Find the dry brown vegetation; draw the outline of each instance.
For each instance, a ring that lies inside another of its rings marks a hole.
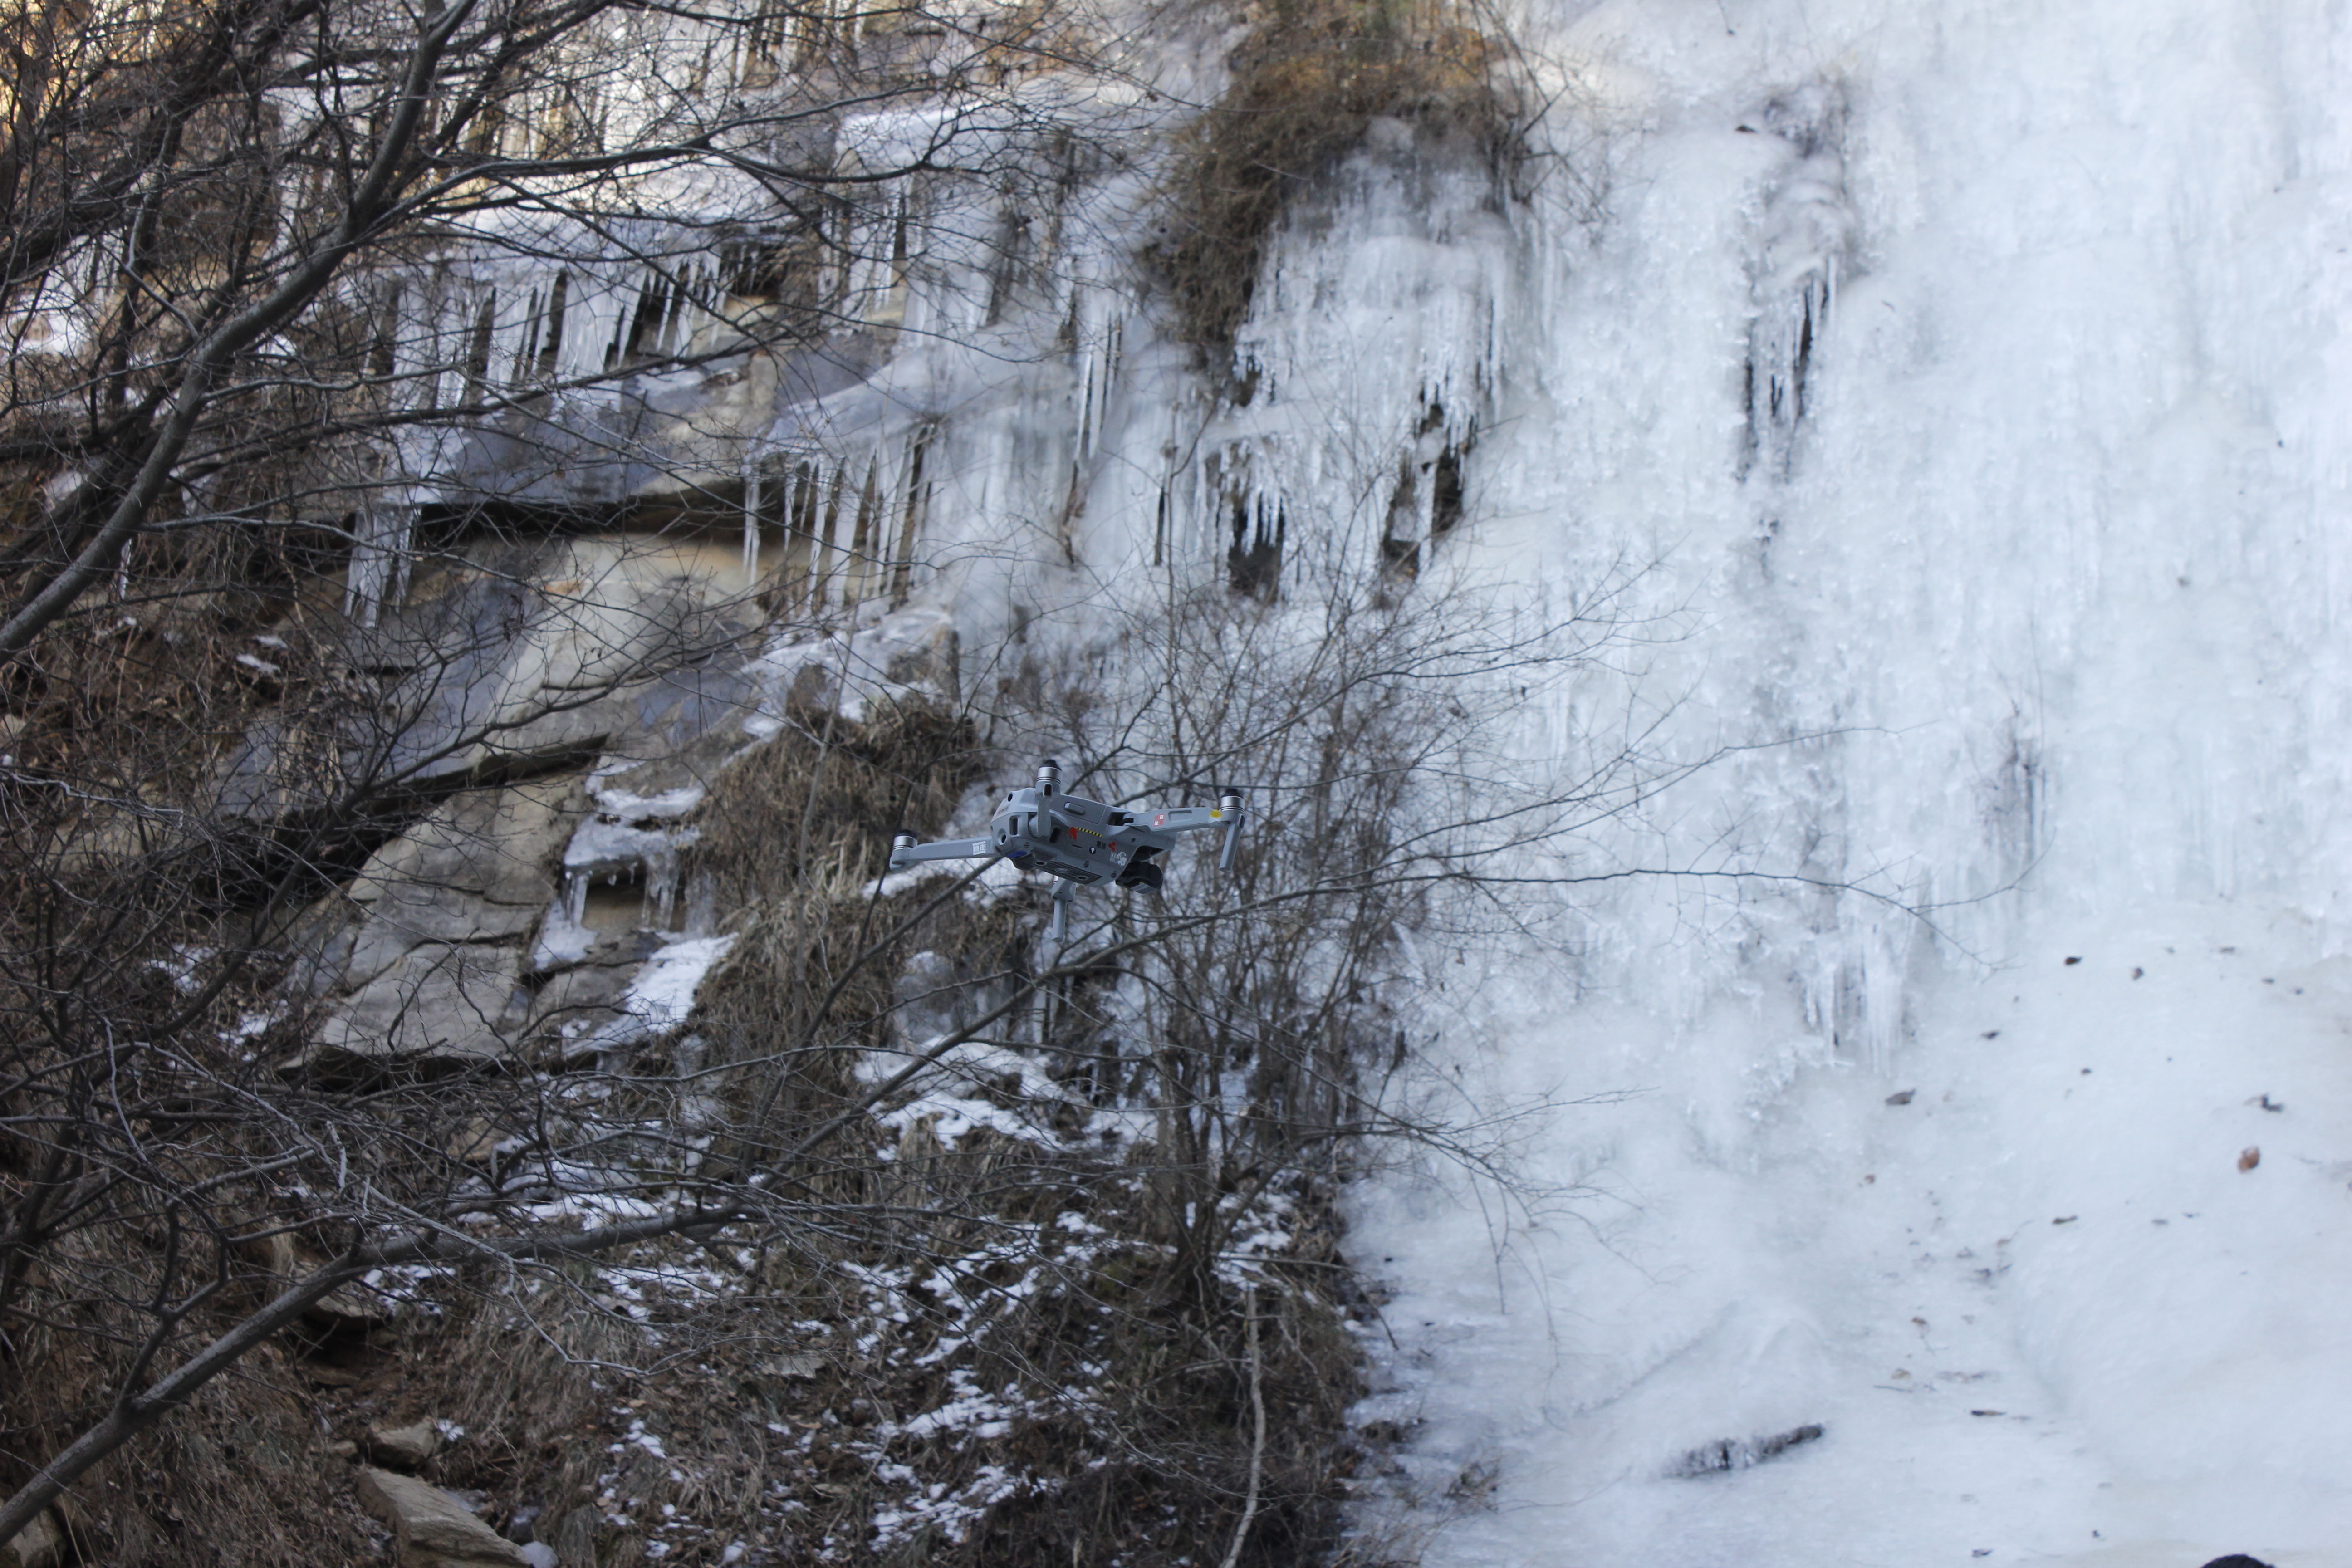
[[[304,974],[338,882],[451,793],[584,767],[606,731],[561,721],[649,672],[708,656],[730,633],[643,658],[634,630],[580,684],[490,721],[425,721],[452,686],[496,686],[492,664],[554,595],[513,562],[464,563],[481,594],[446,593],[457,620],[400,642],[400,574],[345,598],[339,579],[378,539],[383,491],[415,475],[394,447],[422,420],[452,436],[496,430],[501,461],[541,468],[573,448],[544,420],[566,281],[549,279],[529,345],[493,352],[496,289],[438,313],[420,308],[419,249],[474,235],[474,268],[604,265],[629,289],[755,228],[816,244],[837,279],[856,256],[851,209],[886,168],[836,180],[830,138],[801,134],[845,99],[860,112],[943,86],[913,55],[1003,77],[1021,41],[924,43],[914,27],[860,30],[831,5],[753,8],[771,70],[753,93],[712,92],[660,66],[677,13],[626,4],[458,4],[415,13],[337,0],[175,0],[107,13],[57,4],[17,8],[0,69],[0,329],[12,347],[0,377],[0,1542],[85,1471],[81,1442],[123,1443],[182,1413],[174,1370],[231,1366],[249,1348],[218,1339],[289,1280],[249,1250],[299,1237],[301,1268],[354,1266],[393,1205],[419,1201],[446,1224],[480,1121],[532,1122],[529,1071],[484,1070],[452,1091],[416,1074],[310,1071],[320,1011]],[[693,286],[709,330],[672,342],[572,339],[578,386],[619,400],[640,362],[685,364],[807,342],[844,320],[741,311],[709,267]],[[674,170],[693,130],[773,153],[772,180],[714,226],[699,195],[667,228],[630,180],[646,163]],[[246,1562],[304,1539],[299,1486],[264,1496],[253,1468],[226,1472],[218,1515],[149,1560]],[[611,97],[617,82],[643,115],[560,136],[555,100]],[[635,447],[682,493],[701,493],[697,458]],[[551,507],[513,539],[517,559],[582,520]],[[637,296],[636,323],[686,314],[682,281]],[[646,623],[658,606],[580,605],[573,610]],[[461,521],[394,544],[411,563]],[[135,1510],[105,1550],[139,1557]],[[616,210],[639,221],[625,241],[605,220]]]
[[[569,1079],[598,1089],[606,1125],[713,1129],[704,1159],[784,1183],[777,1222],[720,1243],[670,1237],[590,1264],[519,1272],[482,1258],[324,1304],[147,1438],[89,1471],[60,1509],[85,1562],[231,1565],[363,1559],[383,1532],[354,1508],[336,1444],[366,1446],[368,1427],[438,1415],[467,1432],[427,1468],[430,1479],[481,1496],[490,1520],[552,1544],[576,1568],[625,1568],[658,1540],[673,1563],[713,1563],[740,1540],[761,1561],[1171,1563],[1224,1550],[1249,1480],[1253,1428],[1242,1300],[1171,1237],[1160,1156],[1149,1145],[1047,1148],[984,1130],[942,1143],[925,1120],[884,1129],[860,1105],[857,1058],[903,1035],[902,1015],[937,998],[898,984],[918,949],[939,956],[949,988],[988,997],[1034,984],[1042,900],[939,900],[940,885],[877,901],[870,881],[891,826],[935,830],[987,758],[966,719],[910,700],[855,722],[814,710],[714,776],[697,863],[737,913],[737,953],[706,990],[692,1039],[650,1038],[628,1059]],[[294,1261],[332,1251],[340,1227],[306,1221],[300,1191],[243,1177],[269,1147],[235,1103],[267,1099],[317,1127],[374,1128],[373,1169],[408,1190],[466,1178],[468,1145],[530,1138],[552,1106],[546,1083],[499,1076],[355,1086],[277,1082],[273,1062],[239,1061],[227,1026],[255,994],[240,986],[194,1010],[170,1057],[144,1058],[111,1091],[142,1137],[172,1125],[173,1095],[198,1114],[156,1169],[137,1167],[137,1147],[88,1151],[120,1186],[106,1208],[15,1259],[4,1479],[12,1483],[109,1405],[174,1283],[171,1240],[189,1188],[218,1175],[237,1205],[201,1213],[229,1271],[225,1291],[193,1304],[173,1338],[204,1337],[251,1312]],[[1257,1295],[1258,1385],[1272,1416],[1248,1562],[1286,1563],[1328,1532],[1339,1414],[1352,1394],[1352,1351],[1337,1327],[1333,1229],[1311,1215],[1273,1272],[1296,1287]],[[1076,975],[1013,1024],[1067,1060],[1066,1121],[1118,1092],[1092,1068],[1106,977]],[[986,1497],[995,1471],[1021,1480],[955,1524],[877,1537],[875,1515],[908,1492],[893,1465],[958,1495]],[[970,1387],[1006,1396],[1005,1431],[902,1429]],[[109,1001],[119,1017],[170,1015],[182,994],[159,968]],[[3,1173],[17,1198],[41,1158],[37,1122],[17,1116]],[[713,1105],[693,1109],[678,1081],[688,1052],[716,1073]],[[173,905],[135,951],[167,960],[190,911]],[[1034,1116],[1019,1085],[975,1090]],[[52,1064],[20,1048],[11,1059],[38,1075]]]
[[[1506,778],[1474,672],[1555,668],[1576,626],[1510,629],[1423,599],[1410,615],[1363,584],[1315,616],[1212,589],[1124,626],[1122,668],[1075,656],[978,717],[931,700],[873,700],[853,720],[813,680],[771,742],[666,759],[708,784],[686,874],[708,879],[737,940],[689,1018],[589,1050],[539,1034],[508,1058],[433,1078],[283,1071],[308,1023],[245,1049],[236,988],[192,1001],[168,970],[192,905],[143,907],[117,887],[101,904],[145,925],[128,984],[51,986],[121,1036],[162,1044],[83,1071],[28,998],[10,1012],[15,1071],[0,1175],[16,1213],[56,1215],[84,1172],[106,1203],[8,1250],[17,1364],[0,1479],[17,1479],[133,1384],[142,1340],[178,1356],[302,1268],[367,1235],[457,1223],[480,1238],[385,1275],[387,1297],[327,1301],[164,1430],[94,1469],[74,1495],[98,1561],[237,1564],[361,1534],[331,1445],[428,1415],[466,1428],[427,1473],[479,1498],[487,1519],[554,1546],[567,1568],[628,1568],[658,1542],[668,1563],[810,1562],[1178,1563],[1293,1564],[1331,1546],[1344,1483],[1366,1457],[1341,1435],[1359,1374],[1349,1320],[1370,1317],[1340,1260],[1329,1200],[1373,1140],[1465,1152],[1446,1126],[1402,1113],[1383,1081],[1402,1058],[1396,928],[1444,929],[1444,888],[1474,886],[1482,858],[1540,838],[1599,794],[1531,799],[1484,838],[1405,811],[1409,780]],[[1006,736],[1055,735],[1077,787],[1118,799],[1197,799],[1219,780],[1246,781],[1265,821],[1229,875],[1196,853],[1161,901],[1090,900],[1067,965],[1040,948],[1041,890],[938,877],[882,897],[872,884],[891,826],[936,834],[1025,763],[982,744],[976,717]],[[578,1232],[573,1203],[719,1205],[604,1256],[500,1253],[472,1215],[522,1240]],[[977,1049],[888,1095],[873,1079],[937,1039]],[[1150,648],[1184,648],[1211,677],[1158,685]],[[181,1230],[224,1285],[209,1298],[172,1250]],[[1605,792],[1614,762],[1575,788]]]
[[[297,1346],[263,1346],[235,1375],[216,1380],[147,1442],[119,1453],[94,1468],[57,1511],[81,1563],[234,1568],[309,1568],[321,1562],[360,1561],[372,1554],[369,1525],[316,1432],[313,1390],[298,1370]],[[49,1447],[108,1405],[121,1364],[120,1348],[79,1321],[52,1333],[19,1333],[8,1404],[11,1419],[0,1436],[13,1452]]]
[[[1156,256],[1185,335],[1213,374],[1229,369],[1234,337],[1249,309],[1267,245],[1292,201],[1360,145],[1374,117],[1399,119],[1433,136],[1465,139],[1498,164],[1518,155],[1525,110],[1510,81],[1507,50],[1467,6],[1446,0],[1273,0],[1230,60],[1231,85],[1187,133],[1167,188],[1171,237]]]
[[[487,1493],[487,1517],[527,1525],[572,1563],[634,1563],[644,1541],[663,1541],[670,1563],[717,1563],[731,1542],[757,1542],[755,1561],[993,1564],[1019,1562],[1155,1564],[1223,1560],[1250,1482],[1253,1420],[1244,1300],[1235,1291],[1206,1317],[1177,1307],[1162,1249],[1138,1236],[1132,1187],[1115,1167],[1039,1164],[983,1140],[898,1181],[901,1205],[920,1186],[930,1203],[901,1209],[885,1235],[835,1237],[815,1253],[772,1260],[728,1319],[652,1316],[681,1337],[663,1364],[649,1366],[643,1332],[586,1290],[503,1301],[469,1294],[407,1339],[387,1332],[358,1387],[320,1393],[315,1409],[336,1434],[361,1436],[365,1422],[441,1413],[467,1430],[430,1472],[443,1484]],[[1333,1544],[1338,1481],[1358,1460],[1337,1433],[1359,1387],[1356,1353],[1328,1292],[1337,1268],[1332,1228],[1319,1225],[1277,1273],[1290,1288],[1256,1293],[1259,1393],[1269,1415],[1257,1509],[1241,1562],[1267,1568],[1307,1561]],[[971,1259],[989,1232],[1006,1244],[1024,1212],[1047,1221],[1064,1213],[1130,1235],[1077,1257],[1045,1243],[998,1264],[994,1279],[960,1269],[958,1284],[983,1301],[982,1342],[971,1352],[942,1342],[950,1328],[970,1328],[934,1290],[900,1292],[897,1323],[841,1271],[844,1262],[877,1274]],[[1018,1482],[971,1520],[877,1540],[875,1518],[936,1485],[952,1496],[986,1494],[989,1471]],[[1001,1430],[923,1430],[911,1420],[978,1388],[1014,1413]]]
[[[1063,1139],[1033,1141],[982,1127],[942,1141],[928,1115],[883,1125],[860,1105],[859,1058],[1035,984],[1043,897],[967,899],[949,879],[877,900],[871,882],[892,825],[935,831],[986,762],[969,721],[922,701],[883,704],[863,723],[809,710],[773,741],[719,771],[698,817],[697,866],[724,887],[740,938],[694,1016],[692,1059],[718,1071],[708,1162],[761,1164],[790,1188],[794,1221],[708,1245],[670,1237],[614,1260],[643,1290],[616,1295],[611,1271],[584,1266],[519,1279],[469,1268],[427,1283],[396,1317],[317,1343],[302,1365],[321,1385],[310,1409],[323,1436],[364,1443],[366,1426],[437,1415],[467,1431],[429,1469],[433,1479],[481,1495],[489,1520],[532,1533],[581,1568],[625,1568],[658,1540],[669,1563],[714,1563],[739,1541],[761,1563],[1168,1564],[1223,1560],[1257,1475],[1242,1563],[1292,1564],[1331,1543],[1339,1481],[1356,1457],[1337,1434],[1360,1385],[1345,1318],[1354,1311],[1323,1184],[1282,1183],[1291,1243],[1257,1261],[1265,1284],[1247,1297],[1215,1263],[1262,1204],[1272,1173],[1193,1158],[1172,1172],[1170,1136],[1093,1143],[1074,1134],[1094,1108],[1148,1105],[1164,1084],[1140,1043],[1106,1039],[1118,970],[1066,976],[996,1031],[1052,1065],[1056,1090],[995,1079],[963,1089]],[[656,1039],[613,1074],[612,1120],[679,1119],[680,1040]],[[932,1487],[976,1506],[889,1532],[876,1524]],[[994,1402],[996,1420],[924,1426],[923,1415],[977,1396]],[[846,1114],[847,1129],[785,1165],[772,1159]],[[496,1118],[496,1092],[477,1085],[466,1103]]]
[[[690,1021],[583,1064],[551,1041],[460,1070],[311,1071],[308,996],[253,1035],[242,1016],[300,991],[294,917],[451,790],[583,767],[594,738],[421,786],[401,774],[415,682],[328,606],[370,472],[342,460],[383,435],[383,341],[356,289],[286,325],[307,366],[289,371],[223,336],[205,375],[248,376],[170,458],[149,440],[169,376],[117,377],[86,427],[59,434],[47,415],[91,364],[24,361],[3,424],[22,435],[0,579],[25,613],[5,673],[0,929],[1,1486],[11,1490],[301,1273],[405,1237],[382,1298],[341,1285],[180,1406],[142,1408],[145,1435],[79,1475],[60,1510],[86,1562],[240,1565],[361,1559],[370,1548],[334,1449],[373,1423],[440,1415],[467,1431],[428,1470],[580,1568],[716,1562],[739,1540],[768,1562],[1294,1563],[1327,1546],[1352,1449],[1336,1434],[1356,1387],[1351,1297],[1328,1205],[1370,1104],[1358,1075],[1395,1059],[1379,976],[1429,868],[1382,826],[1410,770],[1464,733],[1455,720],[1382,700],[1376,672],[1401,649],[1402,623],[1360,619],[1358,663],[1265,662],[1266,605],[1217,599],[1178,608],[1236,683],[1163,711],[1191,740],[1155,750],[1092,730],[1076,702],[1017,717],[1074,737],[1078,762],[1151,794],[1197,792],[1247,752],[1307,829],[1245,850],[1238,873],[1160,911],[1113,910],[1085,963],[1051,973],[1034,890],[971,897],[939,880],[883,899],[870,888],[890,827],[941,828],[971,784],[1006,771],[962,713],[910,701],[852,721],[804,703],[775,742],[715,768],[693,863],[739,940]],[[1447,6],[1291,0],[1236,55],[1234,93],[1197,131],[1172,194],[1185,226],[1162,259],[1194,341],[1225,359],[1283,208],[1387,115],[1509,155],[1513,121],[1489,41]],[[1011,1120],[948,1132],[935,1111],[896,1116],[859,1072],[869,1053],[917,1049],[939,1027],[1034,1058],[1048,1084],[978,1073],[958,1092]],[[668,1233],[594,1259],[569,1251],[577,1219],[499,1184],[528,1162],[578,1161],[616,1202],[684,1205]],[[313,235],[255,259],[256,223],[188,234],[234,251],[205,285],[221,317],[278,287]],[[223,755],[264,721],[276,725],[268,809],[225,802]],[[484,631],[442,668],[509,637],[535,592],[521,570],[482,573]],[[102,321],[104,353],[184,349],[161,304]],[[280,9],[234,6],[241,58],[266,77]],[[499,88],[505,33],[486,26],[450,90]],[[463,379],[470,339],[442,334],[407,380]],[[0,194],[18,230],[67,195],[33,182]],[[536,395],[528,386],[447,409],[448,418],[495,422]],[[413,156],[484,157],[460,114]],[[922,1426],[969,1394],[1003,1405],[1002,1421]],[[169,149],[131,159],[121,178],[204,174]],[[45,510],[36,488],[86,459],[89,479]],[[189,90],[235,95],[245,78],[218,61]],[[908,1520],[908,1498],[969,1500],[963,1514]],[[22,250],[2,287],[40,281]],[[1114,1110],[1141,1131],[1093,1131]]]

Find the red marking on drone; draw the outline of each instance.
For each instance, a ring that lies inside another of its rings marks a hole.
[[[1162,813],[1156,816],[1154,821],[1155,827],[1164,826],[1166,821],[1166,815]]]

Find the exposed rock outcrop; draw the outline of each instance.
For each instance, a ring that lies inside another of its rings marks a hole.
[[[313,1060],[336,1057],[376,1062],[421,1059],[454,1065],[490,1061],[504,1053],[498,1027],[515,998],[523,956],[519,947],[463,943],[415,947],[341,1005],[321,1030]]]
[[[519,1547],[498,1535],[451,1493],[422,1481],[379,1468],[362,1467],[356,1471],[358,1494],[362,1504],[394,1531],[398,1568],[528,1568],[529,1561]]]
[[[0,1548],[0,1568],[57,1568],[63,1563],[66,1546],[64,1532],[52,1514],[45,1512],[37,1517],[24,1530]]]
[[[441,1436],[433,1420],[422,1420],[400,1426],[372,1426],[367,1433],[369,1456],[376,1464],[405,1472],[416,1470],[431,1461],[441,1447]]]
[[[632,988],[667,939],[705,931],[711,914],[681,880],[681,861],[697,839],[686,819],[721,772],[798,718],[835,709],[855,718],[877,699],[953,700],[959,651],[951,617],[940,609],[869,610],[841,634],[779,644],[729,668],[682,668],[636,684],[599,689],[653,660],[692,651],[678,630],[695,618],[686,586],[665,584],[625,612],[566,599],[590,596],[583,580],[541,581],[531,592],[565,603],[532,620],[527,595],[512,606],[521,624],[501,662],[482,658],[486,711],[503,711],[514,693],[584,693],[583,707],[547,715],[574,744],[597,747],[595,768],[459,792],[375,852],[351,883],[312,915],[295,987],[329,999],[325,1019],[291,1068],[457,1071],[521,1057],[560,1066],[634,1034]],[[481,616],[515,595],[484,574],[453,583],[442,621],[482,642]],[[414,610],[376,638],[412,664],[434,617]]]

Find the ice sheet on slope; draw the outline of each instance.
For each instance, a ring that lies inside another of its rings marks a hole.
[[[1391,1310],[1410,1358],[1389,1369],[1405,1391],[1367,1415],[1426,1416],[1415,1457],[1433,1488],[1472,1463],[1500,1463],[1496,1512],[1450,1530],[1438,1562],[1541,1562],[1529,1524],[1602,1562],[1797,1563],[1827,1543],[1864,1561],[1926,1562],[1953,1542],[2038,1562],[2101,1545],[2179,1542],[2194,1564],[2235,1549],[2289,1563],[2352,1531],[2352,1500],[2331,1459],[2347,1437],[2336,1287],[2352,1268],[2346,1152],[2352,1073],[2336,1047],[2342,1001],[2279,960],[2292,955],[2193,907],[2072,934],[2095,958],[1938,987],[1930,1000],[1944,1018],[1906,1059],[1914,1099],[1890,1107],[1885,1079],[1813,1068],[1759,1099],[1741,1095],[1725,1070],[1764,1019],[1725,1013],[1696,1035],[1654,1016],[1601,1009],[1565,1028],[1528,996],[1507,1020],[1550,1047],[1507,1074],[1583,1064],[1566,1089],[1667,1069],[1654,1094],[1566,1116],[1538,1174],[1580,1183],[1598,1237],[1564,1226],[1513,1236],[1504,1268],[1478,1267],[1496,1240],[1423,1192],[1377,1193],[1360,1217],[1401,1291]],[[1695,1442],[1781,1430],[1801,1421],[1827,1426],[1822,1441],[1734,1476],[1671,1479],[1670,1461]],[[1732,1139],[1711,1108],[1727,1101],[1748,1133]]]

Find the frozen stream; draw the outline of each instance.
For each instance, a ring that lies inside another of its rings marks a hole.
[[[2341,895],[2352,868],[2346,627],[2352,360],[2337,325],[2352,307],[2352,20],[2319,0],[1629,0],[1533,9],[1521,31],[1613,161],[1598,213],[1513,238],[1467,551],[1565,583],[1612,558],[1660,562],[1648,588],[1691,615],[1643,675],[1685,752],[1763,742],[1685,784],[1609,848],[1629,864],[1755,867],[1941,903],[1939,940],[1871,900],[1767,882],[1644,881],[1597,902],[1574,953],[1474,952],[1423,1000],[1442,1066],[1489,1101],[1635,1092],[1553,1115],[1524,1153],[1528,1177],[1580,1191],[1536,1215],[1465,1184],[1396,1177],[1361,1194],[1356,1247],[1394,1291],[1384,1414],[1418,1422],[1406,1458],[1419,1486],[1461,1495],[1427,1562],[1571,1568],[1738,1568],[2042,1563],[2191,1568],[2232,1551],[2290,1568],[2352,1562],[2352,940]],[[1689,1451],[1815,1425],[1823,1436],[1748,1468],[1675,1478]]]

